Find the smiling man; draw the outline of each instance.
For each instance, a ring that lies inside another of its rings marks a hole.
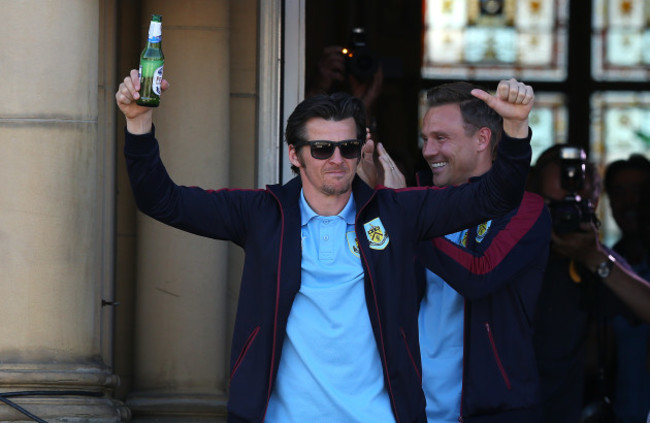
[[[149,216],[182,230],[212,238],[233,241],[246,252],[232,344],[228,409],[228,422],[426,422],[425,401],[421,386],[421,372],[417,325],[418,303],[412,259],[420,242],[507,212],[520,202],[530,158],[528,118],[534,96],[531,87],[504,81],[500,92],[493,96],[480,90],[472,94],[501,113],[506,134],[500,145],[499,160],[480,182],[452,189],[374,190],[355,175],[366,133],[365,112],[361,101],[345,94],[312,97],[300,103],[289,117],[285,132],[291,165],[298,176],[283,185],[271,185],[259,190],[210,190],[175,185],[162,164],[154,131],[152,110],[135,104],[140,89],[137,70],[133,70],[116,92],[116,102],[126,118],[125,153],[131,183],[138,207]]]
[[[505,215],[434,240],[422,242],[418,253],[419,263],[426,265],[427,271],[418,271],[422,299],[419,312],[419,326],[424,388],[428,421],[437,423],[474,422],[539,422],[541,418],[539,385],[533,348],[531,321],[541,286],[548,250],[551,228],[550,216],[541,197],[525,192],[522,202]],[[464,82],[455,82],[434,87],[427,93],[428,109],[423,119],[422,132],[422,153],[430,168],[416,176],[419,185],[446,187],[479,184],[489,172],[497,156],[497,145],[504,128],[508,133],[506,117],[472,95],[477,86]],[[394,188],[404,187],[404,178],[393,169],[392,161],[383,148],[379,146],[380,160],[384,165],[385,185]]]
[[[461,92],[455,92],[450,85],[446,92],[443,86],[429,92],[429,107],[423,119],[422,138],[422,155],[430,166],[434,185],[441,187],[459,185],[467,182],[470,177],[483,175],[490,169],[502,129],[501,118],[488,107],[470,94],[472,86],[458,83]]]

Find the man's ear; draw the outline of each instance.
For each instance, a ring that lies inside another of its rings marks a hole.
[[[288,153],[291,164],[299,168],[302,167],[302,162],[298,156],[298,153],[296,149],[293,145],[288,145],[289,149]]]
[[[490,148],[491,130],[487,127],[480,127],[477,132],[477,151],[481,151],[489,150]]]

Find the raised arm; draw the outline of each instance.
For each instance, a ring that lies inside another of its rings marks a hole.
[[[491,222],[484,239],[473,248],[462,247],[442,237],[426,242],[418,258],[423,265],[441,277],[460,294],[470,301],[503,289],[505,285],[521,280],[527,275],[526,281],[536,280],[540,285],[547,261],[551,228],[550,215],[541,198],[534,194],[526,193],[520,206],[505,217]],[[535,289],[531,286],[524,289]]]
[[[216,191],[177,185],[171,178],[162,162],[153,124],[153,108],[140,106],[135,102],[139,96],[139,79],[137,70],[132,70],[120,85],[115,95],[117,105],[126,117],[126,128],[124,152],[131,186],[138,208],[147,215],[166,224],[188,232],[213,238],[231,240],[240,244],[244,238],[245,229],[242,218],[248,209],[247,204],[254,195],[251,191],[241,191],[225,189]],[[163,79],[162,89],[166,90],[170,85]]]

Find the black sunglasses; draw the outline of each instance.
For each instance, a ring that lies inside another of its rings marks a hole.
[[[336,147],[338,147],[342,156],[347,159],[352,159],[360,157],[363,141],[354,139],[339,141],[338,142],[325,140],[303,141],[299,141],[294,144],[294,148],[298,148],[308,144],[311,148],[311,156],[316,159],[321,160],[329,159],[334,153]]]

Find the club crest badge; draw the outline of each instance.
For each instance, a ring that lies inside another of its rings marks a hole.
[[[464,247],[466,247],[467,246],[468,232],[469,231],[466,230],[462,231],[462,235],[460,241],[460,245]]]
[[[381,218],[376,218],[366,223],[365,222],[364,227],[369,243],[370,248],[377,250],[381,250],[385,249],[389,242],[389,237],[380,219]]]
[[[491,220],[481,224],[477,227],[477,231],[476,242],[479,243],[483,240],[489,229],[491,225]]]
[[[360,257],[360,253],[358,244],[356,236],[356,234],[354,231],[350,231],[346,233],[346,235],[348,246],[350,250],[356,257]]]

